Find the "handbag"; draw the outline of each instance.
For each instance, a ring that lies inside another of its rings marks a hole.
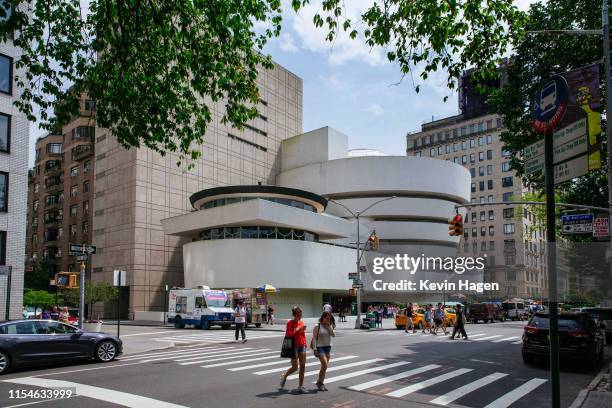
[[[294,345],[294,339],[293,337],[285,336],[282,344],[280,356],[282,358],[295,358],[296,355]]]

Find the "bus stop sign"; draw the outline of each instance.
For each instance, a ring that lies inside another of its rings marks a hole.
[[[552,132],[562,119],[567,109],[568,101],[568,87],[566,79],[563,76],[555,75],[543,85],[541,89],[536,92],[534,101],[532,126],[540,133]]]

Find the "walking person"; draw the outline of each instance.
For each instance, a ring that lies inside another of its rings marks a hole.
[[[446,335],[445,314],[442,303],[438,303],[437,307],[434,311],[434,329],[433,334],[436,335],[439,328],[441,328],[445,336]]]
[[[332,306],[328,303],[326,303],[323,307],[323,311],[329,313],[331,317],[331,322],[334,329],[335,329],[336,325],[335,319],[333,315],[333,310]]]
[[[274,308],[270,303],[267,308],[267,324],[270,325],[274,325]]]
[[[406,318],[407,320],[405,328],[405,333],[408,333],[408,330],[411,329],[413,333],[416,333],[414,323],[412,319],[413,315],[413,305],[410,301],[405,311]]]
[[[429,330],[430,335],[431,333],[431,310],[430,305],[426,305],[425,307],[424,318],[423,317],[424,322],[424,326],[422,331],[424,334],[426,330]]]
[[[245,331],[246,319],[247,314],[246,310],[243,305],[242,302],[238,302],[234,311],[235,336],[235,340],[238,341],[239,337],[239,332],[241,333],[242,339],[242,344],[247,342]]]
[[[293,338],[294,351],[294,355],[291,359],[291,366],[280,378],[280,389],[284,389],[286,382],[288,376],[298,370],[298,362],[299,364],[299,385],[296,391],[301,394],[306,393],[306,391],[303,385],[304,379],[307,346],[306,337],[306,326],[302,321],[302,310],[296,305],[292,310],[293,319],[287,321],[285,337]]]
[[[339,316],[340,322],[344,322],[345,320],[345,311],[344,307],[340,307],[339,310]]]
[[[313,349],[315,356],[320,360],[320,367],[318,379],[316,385],[319,391],[328,391],[324,384],[325,377],[329,362],[331,353],[332,339],[335,335],[331,322],[331,314],[327,312],[323,312],[319,320],[319,324],[313,328],[313,337],[311,343],[311,348]]]
[[[466,339],[464,340],[468,340],[468,337],[465,331],[464,325],[465,321],[465,315],[460,304],[457,304],[456,309],[456,316],[455,323],[454,325],[452,334],[450,339],[453,340],[457,331]]]

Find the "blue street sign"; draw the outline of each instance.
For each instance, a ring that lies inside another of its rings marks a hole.
[[[539,132],[544,133],[552,131],[559,123],[563,117],[566,111],[568,103],[568,86],[565,78],[557,75],[548,80],[544,85],[535,95],[533,114],[533,127]]]

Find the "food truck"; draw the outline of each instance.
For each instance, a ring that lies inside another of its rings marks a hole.
[[[233,322],[233,310],[231,307],[231,300],[226,291],[222,290],[212,290],[206,286],[200,286],[194,289],[186,288],[172,288],[169,293],[168,323],[174,323],[176,328],[183,328],[187,325],[191,325],[197,328],[208,329],[212,326],[219,325],[225,329],[229,329]]]
[[[247,311],[247,318],[246,327],[250,324],[260,327],[262,323],[265,323],[267,319],[267,295],[265,291],[259,290],[259,288],[244,288],[242,289],[235,289],[228,291],[230,293],[232,300],[232,307],[235,307],[238,302],[242,302]]]

